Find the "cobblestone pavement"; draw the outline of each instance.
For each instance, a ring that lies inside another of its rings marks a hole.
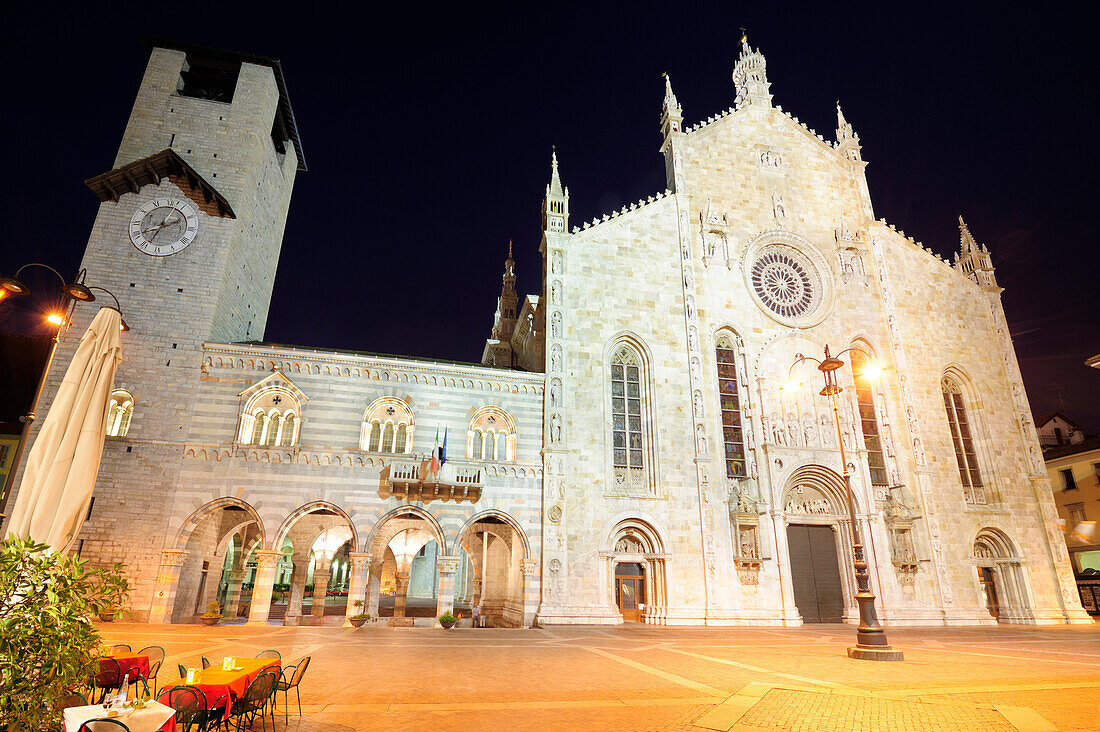
[[[160,672],[160,681],[176,680],[176,664],[197,665],[204,654],[216,663],[225,655],[250,656],[266,648],[278,649],[289,664],[308,654],[313,659],[302,685],[303,714],[299,720],[292,696],[289,726],[284,724],[280,707],[276,729],[309,732],[341,732],[347,730],[666,730],[762,732],[766,730],[921,730],[1098,732],[1100,723],[1100,626],[963,628],[889,628],[890,642],[906,653],[903,663],[849,660],[845,648],[854,641],[854,628],[835,625],[785,629],[751,628],[566,627],[543,629],[322,628],[232,625],[215,627],[113,623],[99,627],[106,643],[161,644],[169,654]]]

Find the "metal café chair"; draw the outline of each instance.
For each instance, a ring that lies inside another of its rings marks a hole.
[[[202,655],[201,660],[202,668],[205,669],[210,668],[211,664],[210,660],[206,657]]]
[[[117,653],[128,653],[132,652],[131,646],[127,644],[116,644],[112,646],[108,655],[114,655]]]
[[[284,722],[288,723],[288,710],[289,704],[288,693],[291,688],[296,691],[299,718],[301,716],[300,693],[299,684],[311,660],[311,656],[306,656],[295,665],[288,666],[282,669],[281,678],[276,682],[275,691],[284,691]],[[289,669],[294,669],[288,680],[286,673]]]
[[[275,659],[281,662],[281,655],[279,651],[273,649],[269,649],[260,652],[256,654],[255,658],[259,659],[264,658],[270,658]]]
[[[93,696],[96,689],[100,689],[100,695],[98,703],[102,703],[109,691],[120,689],[122,684],[123,672],[121,667],[117,660],[108,656],[99,659],[100,669],[94,678],[93,683]]]
[[[158,702],[175,710],[176,729],[180,732],[192,732],[192,729],[201,730],[205,729],[207,708],[205,695],[200,688],[184,685],[179,685],[164,689],[157,698]]]
[[[181,679],[186,678],[187,673],[187,669],[182,663],[178,663],[178,668]]]
[[[268,703],[274,693],[275,685],[278,679],[278,675],[274,670],[261,673],[249,684],[243,696],[233,701],[230,711],[231,717],[236,719],[236,728],[238,732],[243,729],[247,718],[247,723],[250,728],[258,714],[266,732],[266,725],[265,712],[270,707]],[[272,714],[273,730],[275,724],[273,708]]]
[[[130,732],[130,728],[126,725],[118,720],[105,718],[86,720],[78,729],[77,732],[120,732],[118,731]]]
[[[159,646],[152,645],[142,648],[138,653],[141,655],[146,655],[149,660],[149,669],[148,680],[153,681],[153,690],[154,696],[157,692],[157,676],[165,657],[165,650]]]

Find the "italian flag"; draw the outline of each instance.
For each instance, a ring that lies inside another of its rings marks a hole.
[[[437,425],[431,456],[430,470],[433,474],[438,473],[441,466],[438,429]]]

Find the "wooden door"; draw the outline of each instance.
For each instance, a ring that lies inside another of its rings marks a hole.
[[[644,576],[644,571],[640,564],[617,564],[615,570],[615,599],[625,622],[640,622],[645,601]]]
[[[843,596],[833,528],[829,526],[789,525],[787,530],[790,562],[795,601],[804,622],[809,623],[842,623],[843,607]]]
[[[999,606],[992,568],[986,567],[979,567],[978,570],[980,586],[982,591],[987,609],[995,619],[999,619]]]

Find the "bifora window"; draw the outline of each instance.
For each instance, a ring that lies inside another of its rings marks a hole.
[[[115,390],[111,395],[108,411],[106,432],[108,436],[119,437],[126,436],[134,409],[134,401],[130,393],[124,390]]]
[[[723,334],[717,339],[716,351],[718,386],[724,448],[724,459],[727,477],[747,477],[747,471],[744,436],[742,427],[741,408],[735,349],[731,339]]]
[[[629,348],[620,348],[613,359],[611,367],[613,463],[616,468],[643,468],[640,368],[635,354]]]
[[[851,363],[854,374],[857,402],[872,485],[888,485],[887,471],[885,465],[882,444],[877,421],[872,382],[865,376],[865,370],[869,364],[868,356],[859,350],[851,350]]]
[[[979,504],[986,503],[985,491],[983,486],[975,448],[971,426],[968,417],[962,390],[956,381],[947,376],[941,384],[945,408],[951,432],[965,498],[968,503]]]

